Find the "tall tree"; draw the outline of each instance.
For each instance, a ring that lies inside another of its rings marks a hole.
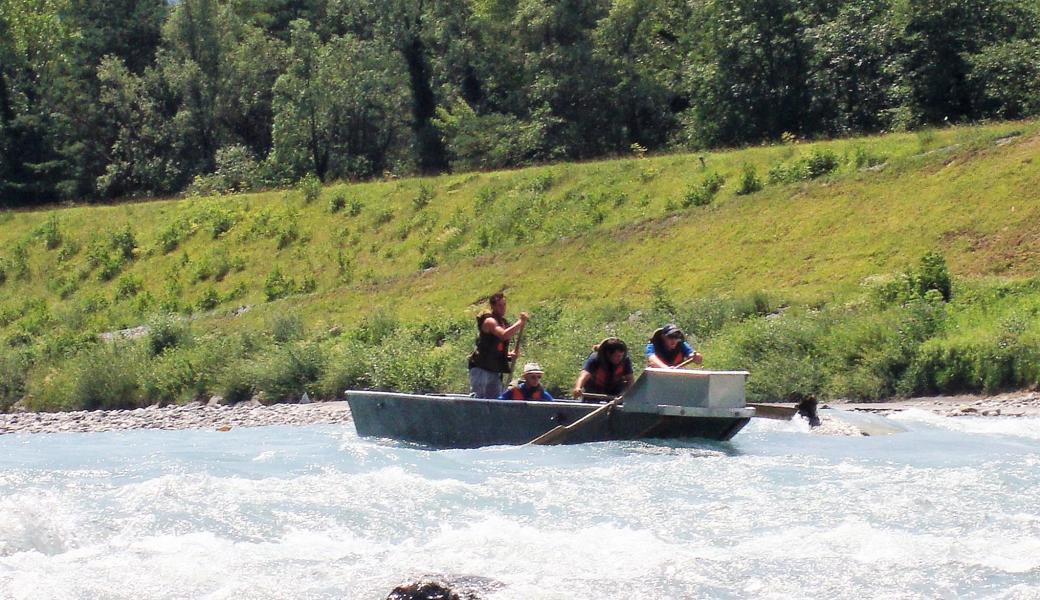
[[[779,137],[784,132],[807,133],[804,109],[809,103],[809,88],[806,80],[808,49],[804,36],[804,26],[796,0],[709,0],[698,17],[704,24],[701,43],[688,59],[691,108],[687,125],[689,140],[699,145],[737,144]]]
[[[295,178],[311,171],[323,180],[331,177],[356,178],[380,173],[388,165],[393,147],[401,144],[399,137],[408,96],[406,75],[389,47],[376,41],[362,41],[350,35],[335,36],[324,45],[306,21],[298,20],[292,23],[288,68],[275,85],[273,159]]]

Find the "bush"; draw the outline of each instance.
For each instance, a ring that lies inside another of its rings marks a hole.
[[[159,356],[169,349],[176,348],[189,343],[192,339],[190,328],[187,323],[171,314],[161,314],[150,319],[148,323],[148,333],[146,337],[147,348],[152,356]]]
[[[202,293],[194,305],[197,311],[207,311],[215,309],[220,304],[221,300],[219,295],[214,287],[207,287]]]
[[[759,191],[763,189],[763,185],[754,166],[748,163],[745,163],[742,170],[740,183],[736,191],[737,195],[748,195]]]
[[[717,173],[710,173],[698,186],[690,186],[687,190],[682,200],[682,207],[687,208],[694,206],[704,206],[710,204],[724,184],[725,179]]]
[[[115,297],[116,301],[128,299],[138,294],[141,290],[143,286],[141,278],[132,274],[126,274],[119,278],[116,284]]]
[[[265,394],[271,401],[294,401],[299,399],[305,391],[313,391],[325,371],[326,357],[318,344],[297,343],[274,347],[248,363],[244,369],[246,377],[237,381],[232,376],[231,380],[242,390],[247,383],[252,388]],[[240,393],[238,389],[229,391]],[[226,389],[232,387],[226,384]]]
[[[265,182],[262,169],[253,156],[249,149],[242,145],[233,145],[223,147],[217,150],[215,157],[216,166],[214,172],[208,175],[200,175],[196,176],[188,189],[188,194],[198,196],[248,191],[262,188]]]
[[[57,216],[53,214],[33,232],[35,237],[43,241],[45,246],[49,251],[58,248],[61,244],[63,239],[60,229],[60,224]]]
[[[188,236],[188,230],[179,222],[175,222],[167,225],[159,231],[156,240],[156,245],[163,254],[167,254],[176,249],[179,245]]]
[[[420,184],[419,191],[416,197],[414,197],[412,201],[414,209],[418,211],[421,210],[430,204],[434,196],[434,192],[429,186],[424,183]]]
[[[937,291],[945,302],[952,298],[952,281],[943,255],[935,250],[927,253],[921,258],[916,276],[913,278],[917,289],[918,295],[923,298],[931,290]]]
[[[28,372],[32,365],[31,355],[27,350],[8,349],[0,348],[0,413],[6,412],[26,394]]]
[[[306,204],[311,204],[320,197],[322,186],[321,181],[314,173],[309,173],[300,180],[297,186]]]
[[[268,301],[276,300],[290,295],[294,293],[296,289],[296,284],[294,279],[286,276],[281,273],[280,269],[276,267],[268,276],[265,281],[264,286],[265,299]]]
[[[30,408],[36,410],[95,410],[128,409],[140,406],[146,401],[141,389],[139,375],[144,370],[133,344],[113,343],[98,345],[81,352],[61,365],[48,376],[32,382],[30,386],[31,395]]]
[[[135,251],[138,247],[135,235],[129,224],[120,230],[111,234],[110,239],[110,247],[117,252],[125,260],[133,260]]]
[[[436,267],[438,263],[437,258],[434,254],[430,253],[426,253],[420,258],[419,265],[419,269],[424,270]]]
[[[291,313],[278,313],[271,320],[269,327],[273,340],[278,344],[283,344],[302,339],[305,333],[303,321],[297,314]]]
[[[342,210],[346,206],[347,202],[346,197],[342,193],[338,193],[331,198],[329,204],[328,208],[329,212],[334,214]]]
[[[836,170],[840,164],[840,159],[833,151],[829,150],[814,149],[808,156],[801,157],[789,165],[778,163],[771,168],[768,175],[769,183],[792,183],[811,180],[824,176]]]

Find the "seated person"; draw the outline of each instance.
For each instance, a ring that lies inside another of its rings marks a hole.
[[[699,366],[703,361],[703,356],[692,348],[686,341],[683,331],[673,324],[669,324],[655,331],[646,347],[647,367],[664,368],[675,368],[689,359]]]
[[[572,395],[575,399],[582,398],[586,393],[613,396],[619,396],[630,386],[633,380],[633,370],[631,361],[627,354],[627,346],[623,341],[615,337],[605,339],[595,347],[584,363],[580,374],[575,384]]]
[[[525,400],[532,401],[550,401],[554,400],[550,393],[542,387],[541,382],[544,372],[537,363],[525,363],[521,378],[516,385],[509,388],[499,396],[499,399]]]

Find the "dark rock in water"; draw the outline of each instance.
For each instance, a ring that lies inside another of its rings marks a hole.
[[[491,592],[501,588],[504,584],[498,581],[484,577],[464,576],[425,576],[416,581],[398,586],[388,595],[387,600],[481,600],[480,592]]]
[[[460,596],[445,584],[441,582],[429,580],[401,585],[397,587],[388,595],[387,600],[463,600]]]

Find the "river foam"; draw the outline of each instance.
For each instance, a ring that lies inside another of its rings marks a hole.
[[[1040,468],[1039,419],[950,419],[910,413],[898,417],[908,432],[875,438],[812,436],[801,424],[755,421],[731,443],[624,442],[574,446],[432,451],[385,441],[358,439],[350,426],[246,428],[229,432],[162,431],[0,437],[0,598],[319,598],[382,599],[397,582],[426,574],[487,577],[494,582],[482,596],[490,600],[602,598],[1040,598]]]

